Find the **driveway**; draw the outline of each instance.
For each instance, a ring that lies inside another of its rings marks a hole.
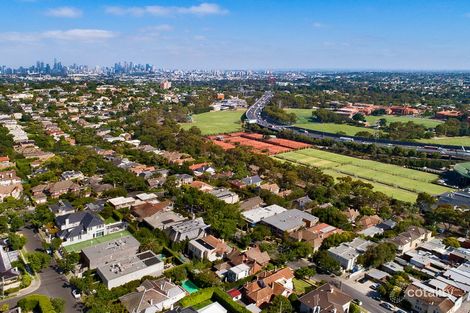
[[[68,313],[83,312],[82,305],[75,300],[71,293],[71,289],[64,275],[60,274],[55,270],[56,264],[55,260],[53,260],[50,266],[39,273],[39,287],[27,292],[28,294],[32,293],[37,294],[43,294],[53,298],[61,298],[65,300],[65,312]],[[30,228],[25,228],[20,231],[27,239],[25,249],[29,252],[37,251],[42,249],[42,243],[38,235]],[[8,303],[11,307],[15,307],[18,300],[25,296],[27,294],[22,294],[22,295],[2,301],[0,303]]]

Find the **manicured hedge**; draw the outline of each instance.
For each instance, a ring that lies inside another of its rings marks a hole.
[[[112,215],[117,221],[121,221],[123,218],[123,214],[120,212],[116,210],[114,210],[112,214]]]
[[[213,300],[218,302],[231,313],[249,313],[251,312],[241,305],[233,301],[231,297],[224,291],[219,288],[212,287],[210,288],[202,289],[184,298],[180,302],[183,307],[194,306],[202,302],[209,300]]]
[[[251,313],[250,311],[243,306],[236,302],[232,300],[232,298],[224,291],[218,288],[214,289],[213,299],[218,302],[231,313]]]
[[[244,278],[238,280],[234,282],[227,282],[223,284],[223,287],[225,290],[238,289],[244,285],[245,285],[245,283],[253,281],[255,277],[254,275],[251,275]]]
[[[56,313],[52,304],[50,298],[44,295],[36,294],[32,294],[34,295],[29,295],[24,298],[20,299],[17,304],[23,310],[27,312],[33,311],[39,309],[39,312],[44,313]]]
[[[212,297],[214,293],[215,288],[208,288],[204,289],[201,289],[196,292],[189,295],[182,299],[180,302],[183,307],[186,307],[193,306],[204,301],[210,300]]]

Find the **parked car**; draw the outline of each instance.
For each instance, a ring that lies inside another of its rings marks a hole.
[[[377,295],[376,295],[372,297],[374,298],[373,299],[377,301],[381,302],[381,297]]]
[[[370,288],[373,290],[376,290],[380,285],[381,284],[375,283],[371,285],[370,284]]]
[[[394,312],[397,313],[407,313],[407,312],[401,309],[398,309]]]
[[[80,299],[81,297],[81,295],[79,291],[75,289],[72,289],[72,294],[75,299]]]
[[[354,299],[352,302],[360,306],[362,305],[362,301],[358,299]]]
[[[383,307],[391,311],[394,311],[395,309],[395,308],[392,304],[385,302],[381,303],[380,305]]]

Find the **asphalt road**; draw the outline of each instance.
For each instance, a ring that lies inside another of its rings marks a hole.
[[[34,294],[43,294],[53,298],[61,298],[65,300],[65,312],[68,313],[83,312],[82,305],[75,300],[71,293],[71,289],[64,275],[60,274],[56,271],[56,264],[54,260],[49,267],[45,269],[39,274],[40,278],[40,284],[39,288],[31,293]],[[37,234],[27,227],[19,231],[28,239],[25,247],[28,252],[38,251],[42,249],[42,244]],[[0,303],[8,303],[11,308],[16,306],[17,301],[23,297],[24,296],[8,299]]]
[[[261,98],[258,99],[253,105],[249,107],[245,114],[248,120],[256,121],[258,125],[275,131],[290,130],[299,135],[308,136],[312,138],[328,138],[337,141],[344,141],[344,139],[327,133],[319,133],[314,131],[302,128],[295,129],[290,126],[282,125],[276,123],[265,119],[261,114],[264,108],[271,100],[274,95],[274,93],[270,91],[266,91]],[[433,144],[427,144],[427,145],[436,147],[431,149],[426,146],[416,145],[411,145],[404,142],[395,141],[391,142],[381,142],[375,139],[362,138],[360,139],[353,136],[343,136],[353,139],[357,142],[361,142],[365,144],[373,144],[381,146],[394,147],[401,147],[407,149],[415,149],[419,151],[430,153],[440,153],[444,156],[449,155],[457,158],[466,159],[470,159],[470,151],[461,150],[461,147],[445,146]]]

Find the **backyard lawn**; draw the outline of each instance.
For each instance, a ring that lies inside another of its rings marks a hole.
[[[312,282],[295,278],[293,278],[294,289],[297,294],[303,294],[305,293],[305,289],[310,287],[314,287],[316,285]]]

